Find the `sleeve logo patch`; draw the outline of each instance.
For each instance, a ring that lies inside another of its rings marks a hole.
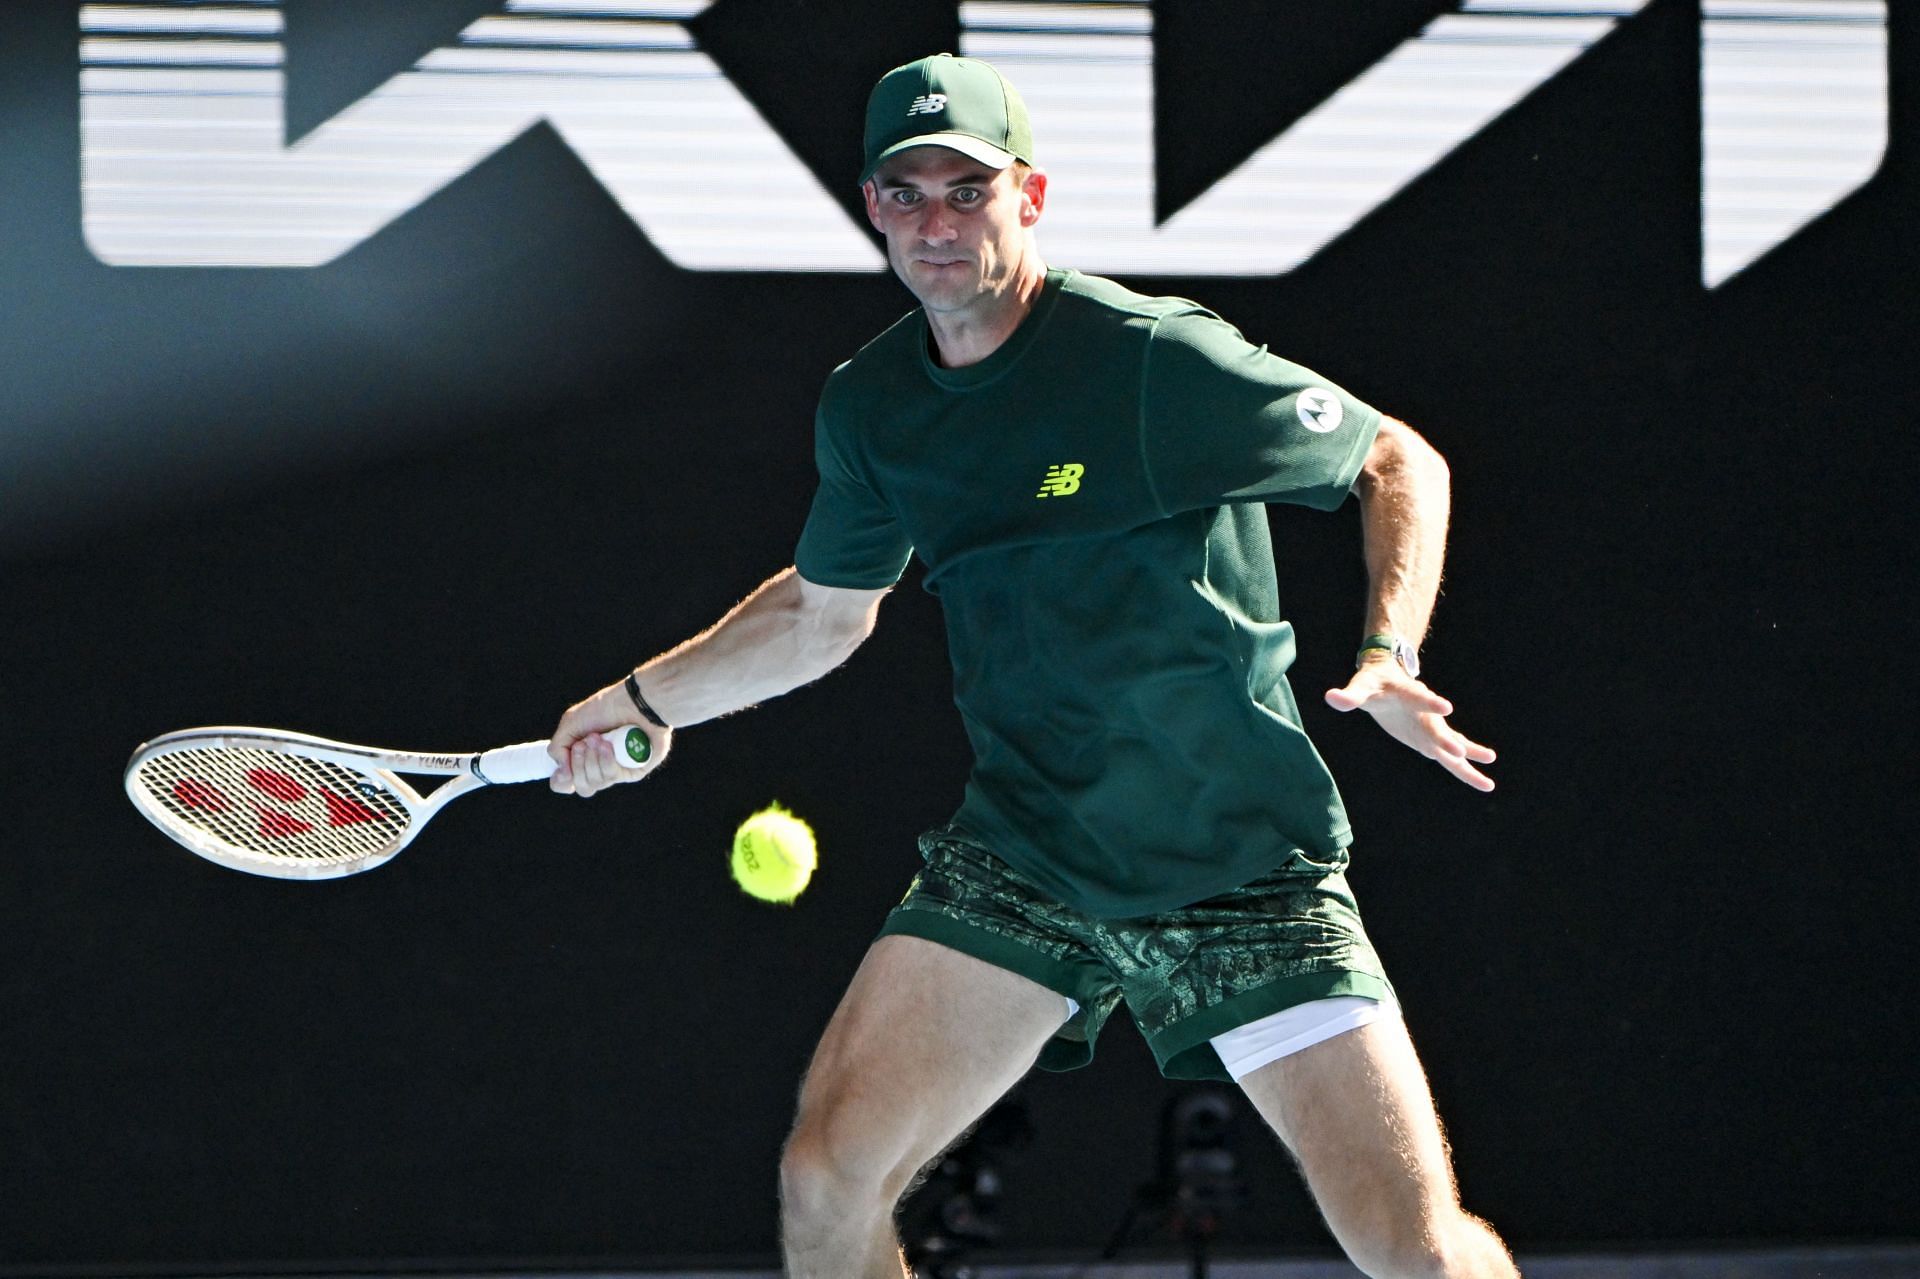
[[[1042,485],[1036,496],[1042,498],[1070,495],[1078,491],[1085,467],[1078,463],[1068,463],[1048,467]]]
[[[1338,397],[1329,389],[1314,387],[1300,392],[1295,398],[1295,409],[1301,424],[1310,431],[1317,433],[1329,433],[1337,429],[1342,423],[1344,414],[1343,407]]]

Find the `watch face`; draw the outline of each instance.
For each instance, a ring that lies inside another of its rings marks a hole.
[[[1402,638],[1396,636],[1393,641],[1392,652],[1393,657],[1410,677],[1418,679],[1420,668],[1417,650]]]

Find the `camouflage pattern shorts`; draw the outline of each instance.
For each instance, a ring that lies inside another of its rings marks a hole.
[[[880,935],[910,935],[937,942],[1026,977],[1075,1001],[1080,1008],[1041,1052],[1039,1066],[1062,1071],[1089,1063],[1100,1028],[1123,999],[1167,1078],[1229,1080],[1210,1038],[1297,1004],[1340,994],[1391,999],[1391,987],[1365,933],[1344,876],[1346,853],[1318,862],[1299,855],[1277,871],[1218,896],[1157,915],[1117,920],[1097,920],[1046,897],[1037,885],[955,828],[943,827],[920,837],[924,865]]]

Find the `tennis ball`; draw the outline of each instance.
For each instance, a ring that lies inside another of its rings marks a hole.
[[[791,904],[807,885],[816,866],[817,854],[813,833],[807,823],[775,804],[750,815],[737,829],[732,845],[731,868],[734,879],[746,893],[762,901]]]

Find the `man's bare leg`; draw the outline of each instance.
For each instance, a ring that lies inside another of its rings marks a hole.
[[[1310,1189],[1338,1242],[1357,1266],[1374,1279],[1415,1276],[1451,1279],[1515,1279],[1518,1273],[1505,1246],[1486,1223],[1461,1209],[1448,1151],[1427,1083],[1402,1020],[1396,1015],[1350,1031],[1260,1068],[1240,1081],[1245,1093],[1297,1158]]]
[[[949,948],[914,937],[890,935],[876,941],[861,965],[821,1040],[802,1088],[798,1116],[781,1163],[782,1234],[790,1279],[899,1279],[904,1272],[893,1224],[894,1205],[916,1173],[1024,1075],[1067,1014],[1065,998],[1035,983]]]

